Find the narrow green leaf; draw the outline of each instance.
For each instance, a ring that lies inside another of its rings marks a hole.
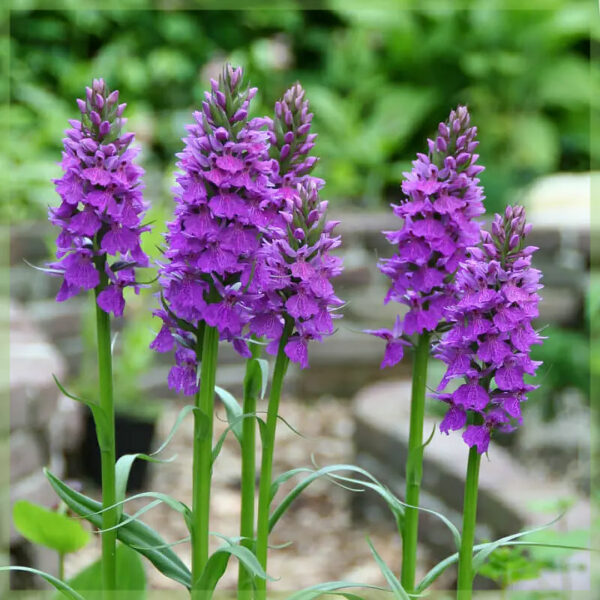
[[[267,360],[260,358],[250,358],[247,362],[246,374],[244,380],[244,394],[262,398],[264,398],[268,383],[269,369],[269,365]]]
[[[115,496],[115,503],[118,504],[125,499],[127,485],[131,469],[134,462],[138,459],[156,463],[165,463],[172,462],[175,457],[163,460],[155,458],[153,456],[140,453],[135,454],[129,454],[121,456],[117,461],[115,467],[115,485],[116,489]],[[120,518],[123,508],[120,504],[117,509],[118,518]]]
[[[536,543],[530,542],[516,541],[519,537],[546,529],[552,525],[564,515],[561,515],[544,526],[534,529],[504,537],[494,542],[475,545],[473,548],[474,553],[479,553],[486,550],[486,557],[497,548],[505,546],[522,545],[533,545]],[[447,568],[458,561],[459,556],[458,552],[449,556],[445,559],[441,561],[430,570],[421,581],[414,591],[420,593],[427,589]],[[565,549],[583,549],[585,548],[569,547],[565,546]],[[557,549],[563,545],[556,545]]]
[[[230,556],[235,556],[244,566],[253,577],[257,577],[263,579],[273,579],[268,577],[255,556],[250,550],[242,546],[235,544],[229,544],[222,546],[213,553],[209,559],[201,575],[195,588],[211,594],[207,597],[210,598],[218,582],[225,572]]]
[[[218,582],[224,574],[231,554],[227,554],[215,552],[208,560],[197,584],[193,589],[202,590],[203,594],[202,597],[210,600]]]
[[[117,530],[117,539],[146,557],[164,575],[180,583],[189,589],[191,585],[191,574],[188,568],[171,549],[165,546],[165,542],[158,533],[141,521],[133,521]],[[102,527],[102,518],[100,514],[102,507],[100,503],[70,488],[46,469],[45,474],[53,488],[61,499],[76,513],[85,518],[98,529]],[[125,513],[120,519],[129,518]]]
[[[305,467],[298,468],[292,469],[280,475],[275,479],[273,481],[271,485],[270,498],[271,502],[274,498],[281,485],[296,475],[302,473],[313,473],[315,470]]]
[[[563,517],[565,513],[563,513],[548,523],[542,526],[507,536],[493,542],[487,543],[478,553],[474,555],[472,565],[473,572],[476,573],[479,568],[485,561],[489,555],[497,548],[501,546],[505,542],[511,541],[530,534],[547,529],[557,522]]]
[[[381,571],[389,585],[394,595],[394,597],[400,600],[410,600],[409,596],[402,586],[400,582],[389,567],[377,552],[369,538],[367,538],[367,542],[372,553]]]
[[[334,474],[330,476],[332,479],[344,481],[364,486],[371,489],[377,493],[384,499],[395,516],[401,516],[405,507],[413,507],[411,506],[403,502],[393,495],[389,489],[381,484],[367,472],[363,470],[358,470],[371,478],[375,483],[342,476]],[[432,514],[441,520],[448,528],[452,534],[456,547],[460,549],[461,541],[461,537],[460,533],[454,524],[446,517],[442,513],[422,507],[414,507],[421,512]]]
[[[13,506],[13,520],[16,530],[28,540],[36,544],[50,548],[64,554],[75,552],[87,545],[90,539],[90,535],[79,522],[64,515],[49,510],[43,507],[25,500],[19,500]]]
[[[110,446],[110,437],[109,433],[110,429],[110,425],[107,414],[102,407],[98,404],[89,400],[83,399],[67,391],[54,374],[53,373],[53,378],[57,386],[62,393],[69,398],[78,402],[88,407],[92,413],[95,425],[97,436],[99,446],[101,450]]]
[[[242,443],[243,430],[242,421],[239,417],[243,414],[243,410],[233,395],[223,388],[215,385],[215,391],[223,403],[226,411],[228,423],[229,423],[234,434],[240,444]]]
[[[151,453],[151,456],[155,456],[163,451],[168,445],[174,436],[180,425],[187,415],[195,411],[197,407],[193,405],[185,405],[180,411],[169,433],[164,441],[157,450]]]
[[[52,575],[34,568],[18,566],[0,566],[0,572],[5,571],[20,571],[32,573],[38,575],[47,581],[56,589],[62,593],[63,595],[71,600],[87,600],[68,585]]]
[[[362,598],[346,592],[340,592],[337,590],[352,588],[372,589],[382,591],[388,591],[378,586],[347,581],[332,581],[318,584],[296,592],[285,600],[312,600],[326,594],[331,594],[340,595],[353,600],[356,598],[362,600]]]

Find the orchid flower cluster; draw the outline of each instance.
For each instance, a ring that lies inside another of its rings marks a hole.
[[[140,288],[135,269],[150,266],[139,239],[150,227],[144,224],[143,171],[135,162],[134,133],[123,133],[125,104],[98,78],[77,103],[82,114],[65,133],[61,178],[54,180],[62,203],[49,211],[50,221],[62,229],[57,239],[57,260],[44,269],[63,278],[57,298],[61,302],[82,291],[95,290],[100,401],[87,401],[62,391],[91,408],[102,456],[102,502],[96,502],[46,472],[52,487],[71,510],[89,521],[102,532],[102,588],[105,600],[117,600],[116,539],[149,559],[159,571],[188,588],[193,600],[210,598],[232,555],[239,560],[238,594],[256,600],[266,600],[269,535],[277,521],[310,481],[325,477],[375,490],[390,504],[403,540],[401,581],[387,569],[384,576],[400,596],[420,595],[426,586],[415,584],[420,479],[423,468],[423,422],[428,358],[432,356],[446,363],[446,371],[434,397],[449,405],[439,429],[444,433],[461,430],[469,449],[458,578],[459,600],[470,599],[477,482],[480,454],[487,452],[493,431],[510,431],[522,423],[521,404],[535,386],[525,381],[541,364],[530,358],[530,347],[543,341],[531,323],[538,315],[540,272],[530,264],[535,248],[524,243],[530,231],[523,208],[515,205],[495,217],[488,233],[477,220],[484,212],[476,129],[465,106],[453,110],[428,144],[428,154],[418,154],[402,184],[403,200],[392,208],[401,226],[384,234],[394,248],[394,255],[379,262],[379,269],[391,282],[385,301],[402,305],[392,329],[367,330],[387,342],[381,367],[392,367],[403,359],[406,349],[415,346],[409,444],[405,473],[406,493],[403,503],[362,468],[339,464],[313,471],[275,507],[279,484],[308,470],[297,469],[272,477],[278,408],[289,362],[309,367],[309,344],[332,335],[343,304],[332,283],[342,273],[342,259],[334,253],[342,243],[321,193],[326,181],[313,175],[316,134],[311,132],[313,116],[303,88],[297,83],[285,92],[270,116],[251,118],[251,103],[258,90],[245,84],[242,69],[226,65],[193,117],[178,157],[173,219],[168,224],[158,268],[155,314],[162,324],[150,347],[157,352],[175,352],[167,383],[171,389],[195,399],[182,409],[169,440],[186,414],[194,414],[192,507],[162,493],[141,494],[154,499],[147,509],[163,501],[183,516],[191,544],[191,566],[187,566],[160,535],[138,519],[123,512],[129,470],[134,460],[157,460],[141,453],[116,459],[115,443],[110,316],[121,317],[125,309],[124,287]],[[212,445],[215,394],[226,404],[229,427],[239,442],[242,459],[240,535],[209,554],[212,472],[225,438]],[[229,343],[246,362],[243,405],[216,384],[219,342]],[[330,582],[305,590],[311,597],[348,587],[342,582]],[[63,580],[38,572],[72,599],[82,597]],[[268,387],[269,364],[260,356],[263,348],[276,357]],[[255,408],[269,386],[266,419]],[[257,430],[262,444],[260,470],[255,466]],[[361,474],[362,481],[339,475],[338,471]]]
[[[476,243],[479,235],[479,225],[472,220],[483,213],[483,191],[476,176],[485,168],[476,164],[479,157],[475,152],[478,143],[475,139],[478,130],[470,125],[470,116],[466,108],[462,106],[450,114],[448,121],[439,125],[439,134],[435,140],[428,140],[429,155],[418,154],[410,173],[406,173],[401,187],[406,199],[393,208],[393,213],[404,221],[400,230],[384,232],[386,238],[398,249],[395,255],[380,262],[379,269],[392,281],[384,302],[395,301],[407,306],[408,310],[393,331],[383,330],[371,332],[388,341],[383,366],[392,366],[403,358],[402,332],[406,335],[434,331],[443,318],[444,310],[454,299],[454,293],[448,282],[465,256],[466,248]]]
[[[503,216],[495,215],[490,233],[475,219],[484,213],[482,188],[477,176],[485,168],[477,164],[476,127],[470,126],[470,115],[465,106],[459,106],[438,128],[438,137],[428,140],[428,155],[419,154],[402,184],[404,200],[392,210],[403,221],[399,230],[382,232],[397,250],[393,256],[380,262],[380,271],[392,280],[385,302],[394,301],[407,307],[407,311],[398,315],[392,329],[366,330],[387,342],[381,368],[395,365],[403,359],[406,348],[414,345],[410,337],[416,334],[408,453],[405,468],[407,506],[400,532],[403,539],[402,583],[408,591],[415,590],[415,580],[420,480],[423,467],[423,429],[428,358],[431,354],[446,364],[446,371],[433,397],[450,405],[439,429],[444,433],[464,429],[463,439],[470,448],[466,481],[458,585],[460,599],[469,599],[473,576],[471,566],[480,455],[487,452],[493,431],[509,432],[522,423],[521,404],[536,386],[524,381],[525,374],[533,376],[540,363],[530,359],[530,348],[543,340],[531,323],[538,315],[540,272],[531,266],[531,256],[537,248],[523,244],[532,227],[525,223],[525,212],[521,206],[508,207]],[[459,377],[465,381],[451,392],[443,392],[449,383]]]
[[[62,163],[63,176],[53,182],[62,201],[59,207],[49,209],[49,221],[63,229],[56,240],[58,260],[48,266],[52,272],[62,277],[63,281],[57,296],[57,301],[63,301],[82,291],[102,287],[97,299],[98,305],[106,312],[121,316],[124,308],[123,287],[135,285],[135,267],[147,267],[149,262],[140,245],[140,235],[150,228],[141,223],[148,205],[143,201],[141,177],[144,171],[133,162],[140,149],[131,147],[134,137],[133,133],[122,134],[121,130],[127,120],[121,117],[127,104],[118,104],[119,91],[110,92],[102,79],[97,79],[86,90],[85,100],[77,99],[82,118],[70,121],[71,128],[66,131]],[[118,259],[109,264],[109,256]]]
[[[492,232],[482,231],[482,246],[469,248],[469,258],[462,264],[454,282],[458,302],[447,308],[447,321],[451,327],[435,347],[434,354],[448,366],[438,389],[443,389],[454,378],[464,378],[465,382],[452,393],[438,394],[438,398],[451,405],[440,427],[441,432],[463,429],[467,422],[467,411],[476,414],[481,423],[468,425],[462,437],[468,446],[476,446],[478,453],[487,453],[491,433],[495,430],[509,432],[522,422],[521,403],[526,400],[526,393],[538,387],[524,382],[524,374],[533,376],[540,362],[531,360],[530,349],[533,344],[541,344],[542,339],[530,323],[538,314],[540,271],[531,267],[531,257],[537,248],[532,246],[524,246],[525,238],[532,226],[525,224],[525,212],[521,206],[508,206],[503,216],[496,215],[492,224]]]

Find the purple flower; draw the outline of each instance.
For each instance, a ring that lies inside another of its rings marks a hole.
[[[276,353],[286,322],[290,335],[284,349],[289,359],[304,368],[308,366],[308,344],[310,340],[321,341],[323,337],[334,333],[333,319],[339,316],[333,312],[344,303],[336,296],[330,280],[342,272],[342,262],[340,258],[332,255],[331,251],[340,245],[340,237],[331,235],[338,222],[326,220],[327,202],[319,200],[317,182],[307,180],[298,185],[294,195],[285,199],[285,207],[281,212],[286,228],[273,227],[264,238],[258,257],[255,276],[250,286],[257,294],[249,330],[256,335],[266,337],[269,342],[267,351]]]
[[[62,228],[57,240],[57,261],[49,265],[49,271],[64,278],[56,300],[63,301],[83,290],[99,288],[98,304],[105,311],[121,316],[124,308],[123,287],[136,286],[134,267],[148,267],[148,260],[140,245],[140,234],[150,229],[140,223],[148,206],[143,199],[142,169],[133,162],[139,150],[130,147],[134,137],[133,133],[121,134],[121,129],[126,121],[122,116],[126,104],[118,104],[118,90],[110,93],[103,79],[95,79],[91,88],[86,88],[86,100],[77,99],[82,119],[69,121],[71,128],[66,130],[62,162],[63,176],[53,181],[62,200],[60,206],[49,209],[49,221]],[[109,257],[117,257],[117,261],[109,262]]]
[[[536,387],[524,382],[524,374],[534,375],[539,363],[530,359],[530,349],[533,344],[540,344],[542,339],[532,326],[531,321],[538,313],[540,272],[531,267],[531,256],[536,248],[524,245],[524,240],[532,226],[525,224],[525,212],[521,206],[507,207],[503,217],[496,214],[492,226],[492,233],[481,231],[481,246],[468,248],[468,257],[458,268],[455,283],[456,303],[446,307],[445,315],[450,327],[434,350],[434,355],[446,363],[447,369],[438,389],[443,390],[452,379],[462,378],[466,381],[453,392],[436,394],[438,398],[451,405],[439,428],[444,432],[463,429],[467,422],[467,412],[472,413],[474,423],[467,426],[462,438],[470,446],[476,446],[479,453],[486,453],[493,430],[512,431],[521,421],[521,402],[525,401],[527,393]]]
[[[385,329],[371,330],[365,330],[364,332],[386,340],[386,347],[383,360],[380,367],[383,368],[397,364],[402,360],[405,346],[410,346],[409,342],[402,338],[402,321],[400,316],[398,316],[392,330]]]
[[[451,112],[448,121],[439,125],[439,134],[435,140],[428,140],[429,155],[418,154],[410,173],[405,173],[402,187],[405,197],[399,205],[393,206],[394,214],[403,221],[400,229],[383,232],[397,250],[395,255],[380,262],[379,267],[382,273],[391,279],[391,285],[384,302],[393,300],[409,307],[403,319],[402,330],[407,335],[435,330],[443,318],[445,309],[452,300],[452,288],[449,284],[460,262],[464,260],[466,248],[478,242],[480,227],[473,219],[483,213],[483,193],[477,176],[484,168],[476,164],[478,156],[475,152],[478,143],[475,139],[477,129],[470,126],[470,117],[466,107],[461,106]]]
[[[168,332],[179,349],[189,349],[175,354],[176,363],[168,384],[186,394],[195,392],[195,378],[189,374],[197,367],[194,361],[198,332],[203,322],[218,329],[221,338],[233,342],[234,348],[245,357],[249,354],[244,338],[244,329],[251,317],[250,307],[255,300],[255,294],[249,291],[263,229],[285,224],[279,213],[281,200],[271,180],[277,163],[269,157],[268,119],[247,120],[248,107],[257,90],[242,86],[242,71],[227,65],[218,81],[211,80],[211,92],[206,92],[202,110],[194,113],[195,122],[187,127],[188,134],[183,152],[179,154],[177,185],[175,189],[175,219],[167,225],[165,259],[159,266],[159,280],[163,290],[163,308],[155,313],[163,319],[163,327],[151,346],[160,352],[171,348]]]
[[[273,175],[273,179],[285,198],[290,198],[296,194],[296,186],[307,180],[313,181],[319,189],[324,185],[324,181],[309,175],[312,170],[318,162],[318,157],[308,156],[314,145],[317,135],[310,132],[313,114],[309,112],[309,103],[305,96],[305,90],[297,83],[286,91],[283,97],[275,105],[275,118],[270,121],[269,128],[271,147],[271,156],[277,161],[278,169]]]

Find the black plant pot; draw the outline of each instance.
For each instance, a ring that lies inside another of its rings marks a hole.
[[[140,453],[149,454],[155,430],[155,421],[137,419],[130,415],[116,413],[115,418],[115,441],[117,458],[125,454]],[[92,480],[101,487],[101,462],[99,446],[97,442],[95,426],[92,415],[88,413],[86,420],[85,433],[81,449],[81,464],[82,476]],[[142,460],[136,460],[133,465],[130,474],[127,487],[127,491],[137,491],[145,488],[148,463]]]

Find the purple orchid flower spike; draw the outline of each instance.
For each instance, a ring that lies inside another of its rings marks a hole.
[[[256,296],[247,290],[251,280],[263,229],[285,223],[279,214],[281,202],[271,180],[277,163],[269,157],[268,119],[248,119],[249,105],[257,90],[243,87],[241,70],[227,65],[218,81],[211,81],[211,92],[206,92],[201,111],[194,112],[195,122],[187,127],[184,150],[179,155],[177,183],[175,190],[175,219],[167,225],[165,260],[159,266],[159,281],[163,289],[163,307],[154,313],[163,320],[163,326],[151,347],[158,351],[170,351],[173,347],[194,348],[204,323],[216,328],[221,339],[232,342],[235,349],[244,356],[250,356],[243,332],[251,317],[250,307]],[[196,386],[174,376],[170,381],[173,387],[187,394],[195,392]],[[176,373],[189,368],[189,352],[176,353]]]
[[[380,262],[379,269],[392,281],[384,303],[394,301],[406,305],[409,309],[403,317],[403,332],[408,335],[434,331],[443,319],[445,307],[452,301],[453,287],[449,285],[458,265],[465,257],[466,248],[478,243],[480,227],[473,219],[483,213],[483,192],[477,177],[484,167],[477,165],[478,156],[475,152],[478,143],[475,139],[478,130],[470,125],[470,116],[466,107],[460,106],[451,112],[448,121],[439,125],[439,135],[433,140],[428,140],[429,155],[418,154],[411,172],[405,173],[402,188],[405,197],[399,205],[393,206],[394,214],[402,220],[401,229],[383,232],[397,250],[395,255]]]
[[[521,423],[521,403],[526,400],[527,393],[538,387],[524,382],[524,375],[534,375],[540,363],[529,358],[531,346],[542,342],[542,338],[534,329],[531,322],[538,314],[539,293],[541,272],[531,266],[531,257],[537,248],[523,245],[531,226],[525,223],[525,211],[521,206],[508,207],[503,216],[496,215],[492,224],[492,232],[481,232],[481,246],[468,249],[468,257],[457,272],[455,287],[457,303],[446,308],[446,318],[451,326],[433,351],[448,367],[438,389],[443,390],[452,379],[463,378],[467,381],[450,394],[438,393],[436,397],[448,403],[450,407],[439,429],[445,433],[463,429],[467,423],[467,413],[476,415],[475,423],[469,424],[462,436],[467,445],[476,447],[479,454],[487,451],[491,435],[495,430],[511,431]]]
[[[57,239],[57,261],[49,265],[49,273],[63,277],[63,282],[57,296],[57,301],[64,301],[83,290],[100,289],[97,299],[98,305],[106,312],[121,317],[125,306],[123,288],[131,285],[138,291],[135,276],[135,267],[148,267],[148,259],[140,247],[140,234],[150,229],[141,223],[147,207],[142,195],[143,185],[141,180],[144,170],[133,162],[140,149],[131,147],[134,137],[133,133],[120,133],[127,120],[121,117],[126,105],[118,103],[119,91],[110,92],[102,79],[95,79],[91,88],[86,88],[86,100],[77,99],[82,119],[69,121],[71,128],[66,130],[62,162],[63,176],[53,181],[63,202],[57,207],[49,209],[49,221],[62,229]],[[111,256],[117,259],[110,263]]]
[[[383,360],[381,364],[380,368],[391,367],[398,363],[403,359],[404,353],[404,348],[412,344],[403,337],[403,327],[402,318],[398,315],[392,330],[387,329],[369,330],[365,330],[364,332],[383,339],[387,342]]]
[[[308,180],[298,185],[295,195],[285,200],[285,208],[280,212],[286,224],[285,228],[272,228],[271,232],[263,238],[263,244],[257,260],[255,276],[250,288],[258,292],[250,325],[250,331],[258,336],[265,336],[269,342],[267,352],[275,353],[287,322],[289,331],[285,351],[290,360],[299,364],[303,368],[308,367],[308,343],[312,340],[320,341],[334,331],[333,320],[340,316],[333,311],[344,304],[335,294],[331,280],[342,272],[342,260],[330,253],[342,243],[340,237],[332,235],[337,222],[326,220],[327,202],[319,200],[317,184],[313,181]]]
[[[297,185],[306,181],[312,181],[319,190],[326,184],[323,180],[309,175],[319,161],[317,157],[308,155],[314,147],[317,134],[310,132],[313,115],[310,111],[309,103],[305,96],[305,92],[300,84],[296,83],[286,91],[283,97],[275,105],[275,118],[270,121],[269,129],[271,146],[271,155],[277,162],[279,167],[274,176],[274,181],[284,197],[289,198],[295,195]]]

